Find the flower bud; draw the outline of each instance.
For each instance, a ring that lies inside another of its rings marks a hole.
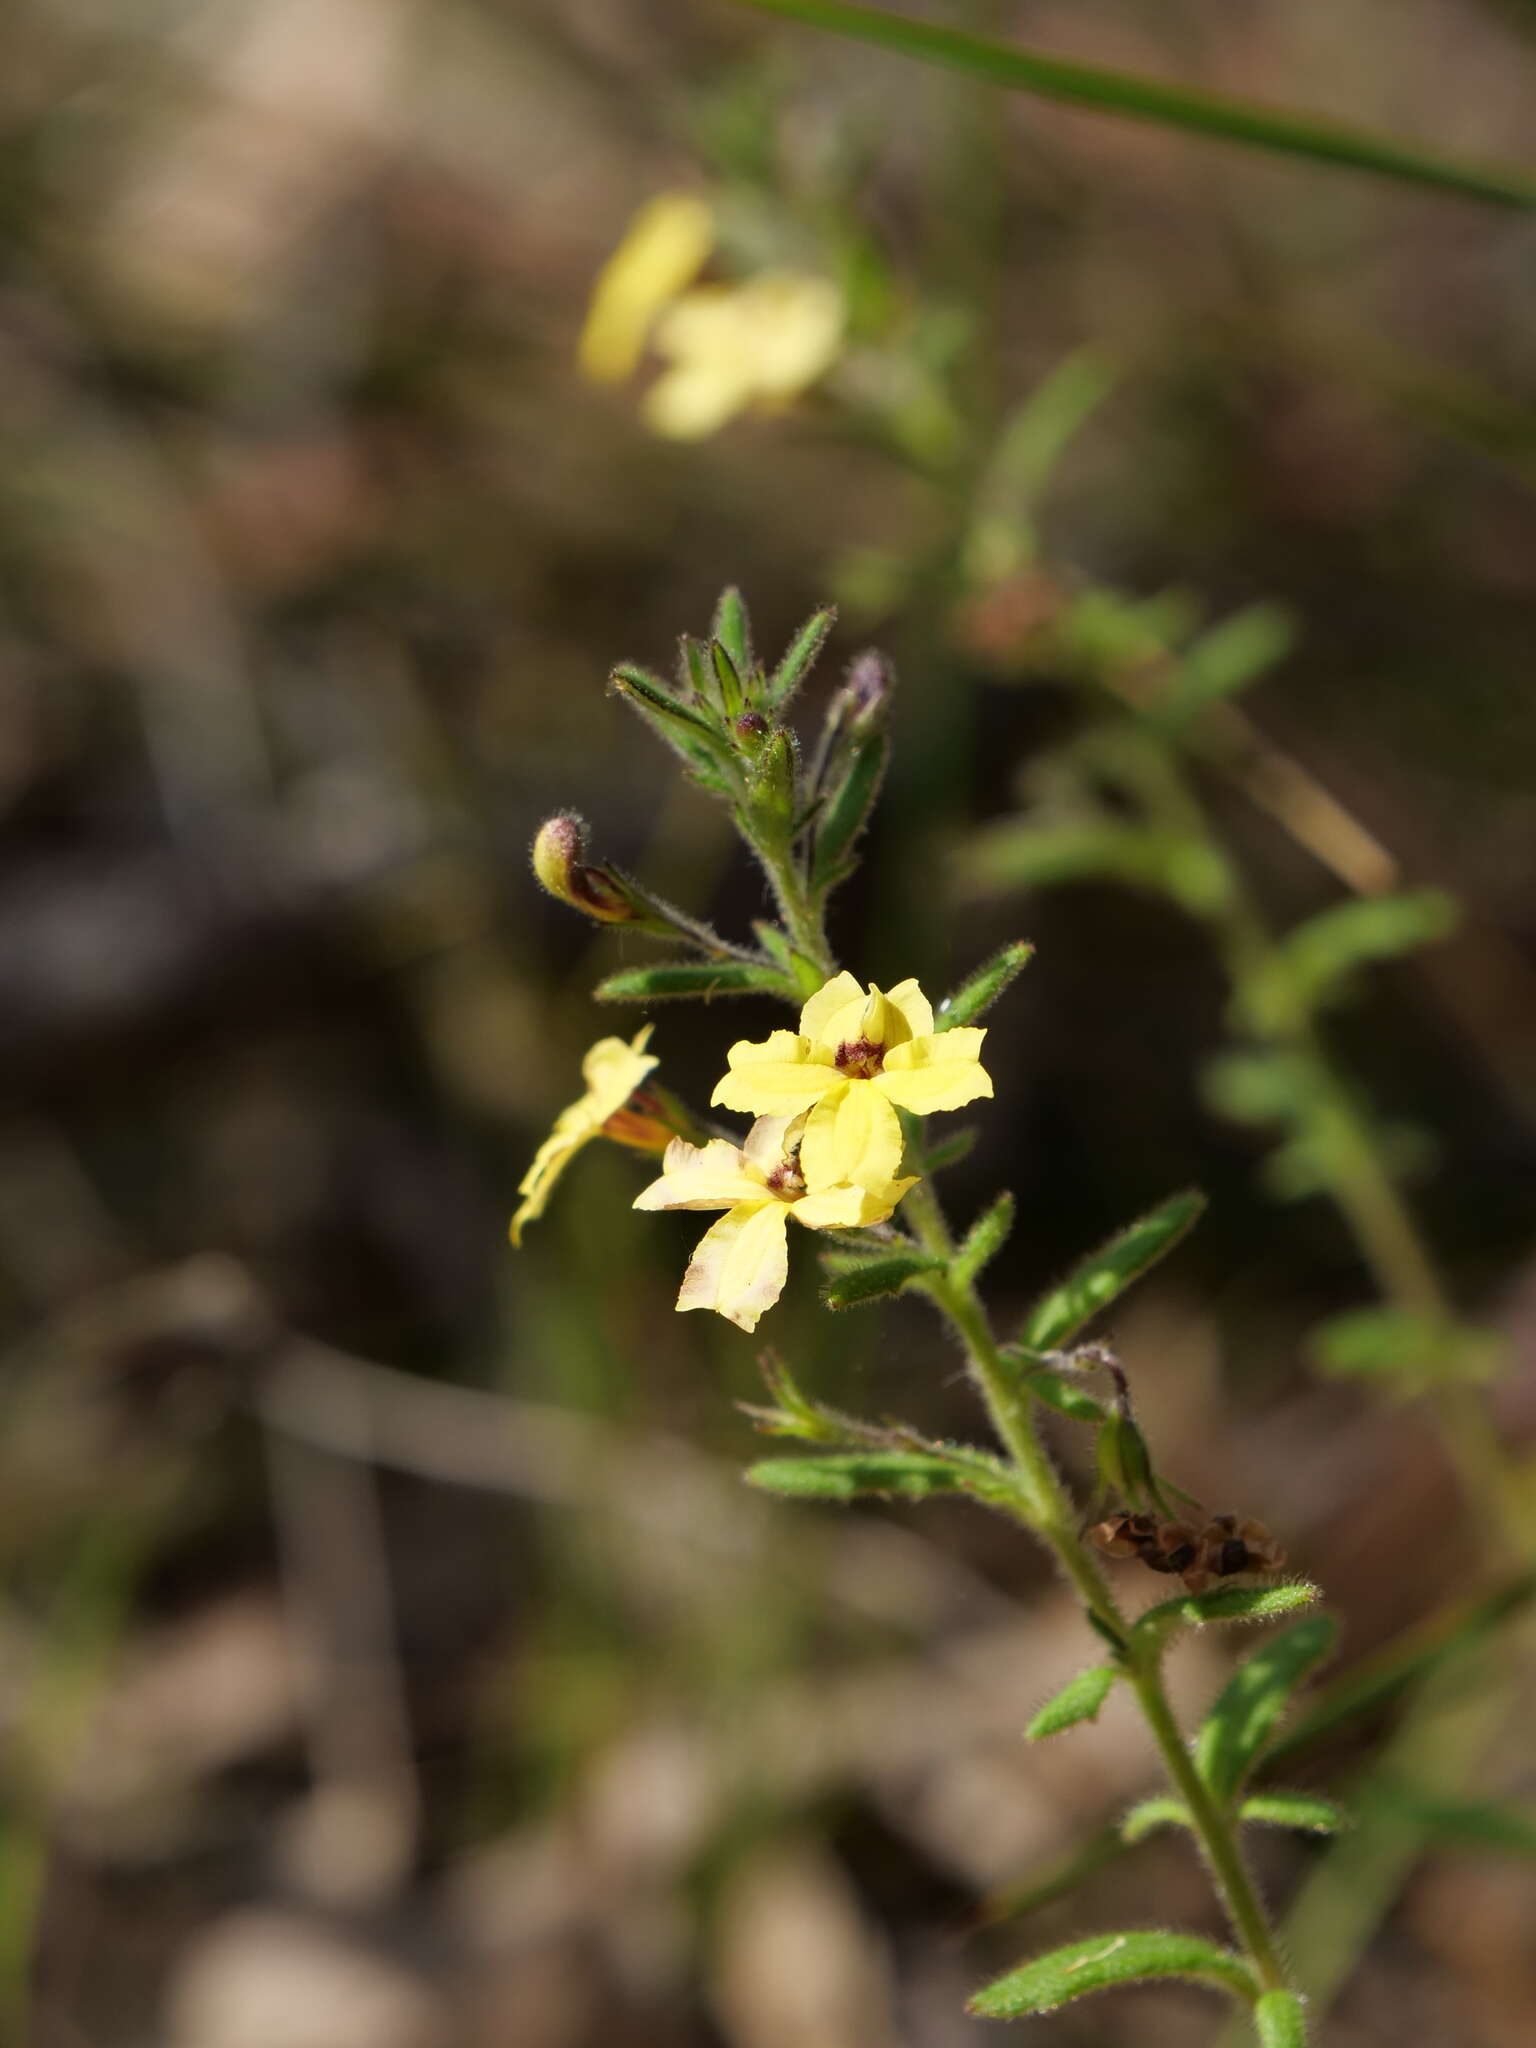
[[[582,820],[571,814],[556,814],[541,826],[532,847],[532,864],[537,879],[547,892],[592,918],[605,922],[632,922],[645,915],[622,878],[609,868],[584,864],[585,830]]]
[[[793,735],[785,727],[773,727],[761,741],[751,767],[748,794],[754,829],[769,841],[787,838],[792,826],[796,806],[797,758]]]

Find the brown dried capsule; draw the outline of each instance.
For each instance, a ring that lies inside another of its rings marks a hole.
[[[1125,1558],[1144,1555],[1147,1547],[1156,1541],[1156,1526],[1148,1515],[1121,1512],[1092,1527],[1088,1533],[1096,1545],[1112,1557]]]

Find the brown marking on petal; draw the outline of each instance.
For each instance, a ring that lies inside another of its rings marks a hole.
[[[883,1070],[883,1047],[867,1038],[860,1039],[840,1043],[835,1053],[835,1067],[849,1079],[871,1079]]]

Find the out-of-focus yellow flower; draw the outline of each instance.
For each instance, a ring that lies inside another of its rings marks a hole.
[[[806,1117],[759,1117],[741,1148],[717,1138],[698,1148],[678,1138],[666,1150],[663,1174],[634,1200],[636,1210],[723,1208],[728,1212],[704,1234],[687,1269],[676,1304],[678,1312],[710,1308],[749,1332],[782,1292],[788,1270],[787,1225],[790,1217],[812,1229],[859,1227],[884,1221],[916,1180],[894,1179],[875,1187],[809,1182],[801,1148]]]
[[[674,191],[659,194],[639,210],[619,245],[597,277],[577,354],[582,372],[596,382],[619,382],[633,373],[657,316],[698,276],[714,245],[714,215],[708,203],[694,194]]]
[[[779,407],[815,382],[835,361],[843,335],[845,312],[841,291],[827,278],[786,270],[764,271],[737,286],[705,286],[686,293],[662,313],[654,332],[655,347],[671,364],[643,399],[642,415],[658,433],[678,440],[704,437],[750,406]]]
[[[622,1143],[641,1143],[632,1133],[641,1123],[625,1110],[636,1089],[659,1062],[644,1051],[653,1027],[645,1026],[630,1043],[610,1036],[592,1045],[581,1065],[587,1092],[561,1112],[549,1137],[541,1144],[517,1191],[524,1198],[511,1221],[511,1244],[519,1246],[524,1226],[542,1214],[556,1180],[578,1151],[597,1135],[611,1135]],[[644,1149],[658,1149],[654,1139],[665,1135],[661,1124],[654,1125],[655,1136],[644,1140]],[[604,1132],[611,1119],[615,1129]]]
[[[787,1115],[809,1110],[801,1146],[802,1170],[811,1186],[851,1183],[874,1189],[889,1184],[899,1165],[903,1145],[897,1107],[919,1114],[951,1109],[994,1092],[979,1057],[985,1029],[966,1026],[935,1034],[931,1005],[911,978],[884,993],[871,983],[867,995],[855,977],[843,971],[809,999],[802,1010],[799,1033],[780,1029],[763,1042],[738,1042],[728,1052],[729,1071],[714,1090],[712,1102],[737,1111]]]

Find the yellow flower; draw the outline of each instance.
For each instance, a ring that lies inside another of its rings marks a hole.
[[[679,1312],[711,1308],[749,1332],[779,1297],[788,1275],[787,1226],[789,1217],[812,1229],[857,1227],[885,1221],[915,1180],[897,1179],[875,1187],[807,1182],[800,1148],[805,1117],[759,1117],[741,1148],[716,1138],[700,1148],[676,1138],[666,1150],[663,1174],[634,1200],[636,1210],[723,1208],[728,1212],[704,1234],[685,1274],[676,1305]]]
[[[620,382],[635,370],[656,317],[697,277],[714,244],[714,216],[708,204],[696,195],[675,190],[657,195],[639,210],[619,245],[601,271],[595,285],[577,354],[583,374],[597,382]]]
[[[839,289],[828,279],[787,269],[762,272],[739,285],[700,287],[676,299],[656,324],[655,347],[671,364],[648,393],[641,408],[648,423],[660,434],[677,439],[702,438],[751,405],[780,406],[815,382],[835,361],[842,339],[846,309]]]
[[[884,994],[871,983],[867,996],[853,975],[843,971],[809,999],[802,1010],[799,1033],[779,1029],[763,1042],[739,1042],[728,1052],[729,1071],[714,1091],[712,1103],[743,1112],[790,1115],[809,1110],[801,1148],[802,1169],[811,1186],[851,1183],[871,1188],[887,1186],[898,1169],[903,1145],[897,1107],[919,1114],[951,1109],[993,1093],[991,1079],[978,1062],[985,1029],[964,1026],[935,1034],[931,1007],[911,978]]]
[[[543,1213],[554,1184],[579,1149],[601,1134],[611,1118],[617,1122],[612,1134],[622,1142],[636,1142],[629,1134],[625,1107],[638,1086],[659,1062],[644,1051],[653,1027],[645,1026],[629,1044],[618,1038],[605,1038],[592,1046],[581,1064],[587,1092],[561,1112],[550,1135],[539,1148],[517,1191],[524,1199],[512,1219],[510,1234],[512,1245],[519,1246],[524,1226]]]

